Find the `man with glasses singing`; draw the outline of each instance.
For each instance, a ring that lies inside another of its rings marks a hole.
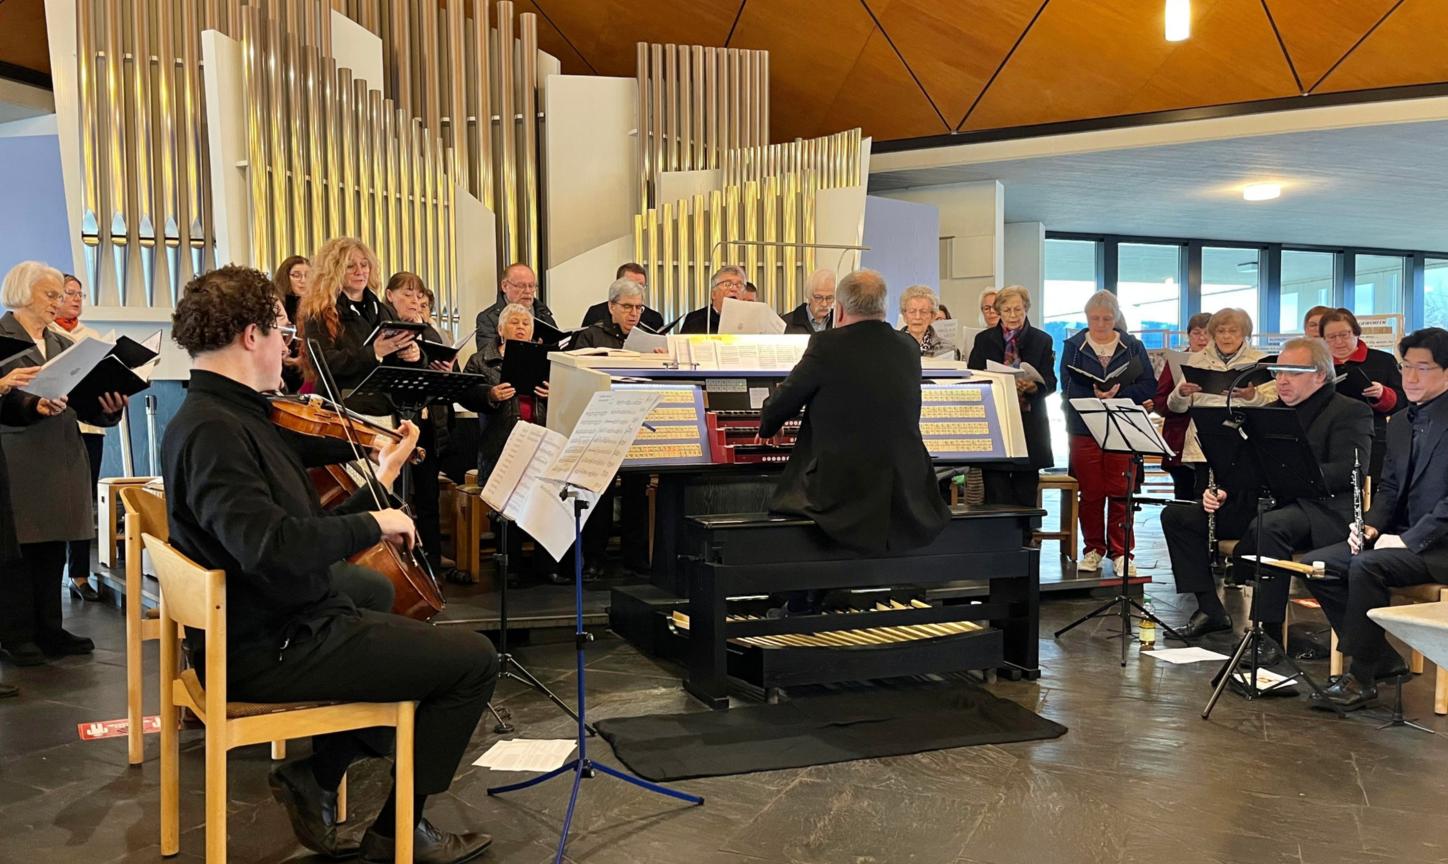
[[[1340,650],[1352,659],[1348,670],[1326,690],[1329,701],[1350,711],[1377,700],[1377,681],[1407,674],[1403,659],[1387,642],[1383,630],[1366,615],[1369,609],[1390,605],[1390,588],[1429,583],[1448,584],[1448,398],[1441,398],[1448,388],[1448,331],[1434,326],[1411,333],[1399,343],[1403,387],[1410,405],[1388,426],[1385,465],[1375,487],[1361,536],[1351,531],[1347,541],[1310,552],[1307,560],[1324,561],[1329,580],[1307,582],[1339,638]],[[1329,710],[1331,704],[1314,705]]]
[[[785,319],[787,327],[785,333],[806,335],[827,330],[833,327],[835,299],[835,287],[836,281],[834,272],[827,268],[814,271],[810,276],[806,284],[806,301],[791,311]]]
[[[519,304],[532,309],[534,318],[556,328],[557,324],[550,309],[537,297],[538,289],[537,277],[530,266],[520,263],[513,263],[507,267],[500,283],[500,296],[494,304],[479,313],[476,320],[475,340],[478,352],[484,350],[484,346],[496,346],[498,342],[498,323],[501,312],[509,304]]]
[[[578,332],[570,343],[570,348],[600,347],[613,349],[622,348],[631,331],[639,324],[643,313],[646,308],[642,286],[632,279],[620,277],[610,285],[607,304],[609,320],[593,324]]]
[[[744,270],[739,266],[727,265],[720,268],[713,273],[710,280],[711,290],[711,299],[710,306],[692,311],[685,317],[680,332],[684,334],[717,333],[721,314],[725,298],[739,299],[747,280]]]

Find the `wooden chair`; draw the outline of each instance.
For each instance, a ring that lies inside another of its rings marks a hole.
[[[131,485],[118,488],[119,496],[124,506],[125,567],[126,571],[124,608],[125,620],[128,739],[128,762],[133,765],[141,764],[144,757],[142,644],[160,639],[160,618],[146,616],[143,607],[143,532],[167,541],[168,529],[164,497],[148,491],[142,486]]]
[[[1053,473],[1042,473],[1039,478],[1036,499],[1036,507],[1043,508],[1044,495],[1048,489],[1060,490],[1061,496],[1060,525],[1058,530],[1053,532],[1043,531],[1034,531],[1034,538],[1038,544],[1046,540],[1056,540],[1060,542],[1062,558],[1075,562],[1078,538],[1078,527],[1079,485],[1076,479],[1069,474]]]
[[[229,702],[227,698],[226,584],[223,571],[204,569],[152,534],[144,534],[143,540],[156,568],[160,584],[161,700],[161,855],[176,855],[180,847],[178,705],[191,709],[206,727],[205,758],[206,861],[210,864],[225,864],[227,851],[227,753],[232,748],[265,742],[381,726],[396,727],[396,862],[412,862],[414,815],[413,770],[415,702],[357,703],[318,702],[276,704]],[[210,685],[204,689],[194,669],[180,668],[178,629],[182,625],[207,633],[205,663]]]

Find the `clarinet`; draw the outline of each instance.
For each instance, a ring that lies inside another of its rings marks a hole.
[[[1364,531],[1364,524],[1362,500],[1362,486],[1359,453],[1355,449],[1354,458],[1354,466],[1352,474],[1354,514],[1354,530],[1359,540],[1359,550],[1365,542]],[[1353,551],[1353,556],[1359,553]]]
[[[1215,517],[1215,511],[1208,512],[1208,546],[1209,562],[1214,561],[1217,554],[1217,547]],[[1207,489],[1215,498],[1218,488],[1215,482],[1214,472],[1209,466],[1208,473],[1208,484]]]

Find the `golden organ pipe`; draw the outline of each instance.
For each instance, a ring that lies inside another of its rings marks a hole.
[[[91,305],[99,303],[100,197],[98,120],[99,104],[96,84],[97,62],[94,33],[94,6],[92,0],[80,0],[77,7],[78,94],[82,132],[81,141],[83,174],[81,235],[85,265],[86,287]]]
[[[155,81],[159,149],[158,154],[159,198],[158,219],[167,265],[167,295],[172,307],[176,304],[181,283],[180,264],[180,230],[177,194],[177,138],[174,120],[176,112],[176,58],[173,13],[169,3],[150,4],[150,10],[156,13],[157,54],[158,58]]]
[[[509,0],[502,0],[497,5],[497,25],[498,115],[499,119],[498,136],[501,142],[501,217],[500,269],[519,259],[516,152],[516,121],[514,108],[515,76],[515,61],[513,3]]]
[[[474,19],[475,69],[472,76],[474,83],[474,96],[473,107],[477,141],[477,156],[476,165],[478,176],[475,185],[477,196],[489,210],[494,208],[494,187],[491,83],[492,75],[490,60],[491,54],[491,26],[489,22],[489,0],[474,0]]]
[[[678,308],[676,299],[667,292],[661,290],[663,276],[659,246],[659,212],[651,207],[646,213],[647,227],[647,252],[646,267],[649,271],[651,282],[661,293],[661,299],[668,305],[666,317],[672,319],[682,312]]]
[[[412,108],[412,60],[410,47],[411,33],[411,17],[408,13],[408,3],[394,0],[389,6],[391,19],[387,49],[389,53],[389,71],[393,97],[398,107],[410,112]]]
[[[108,147],[110,216],[109,227],[113,259],[113,268],[118,306],[126,304],[126,283],[129,273],[129,256],[127,216],[129,211],[129,192],[126,165],[126,135],[123,70],[123,23],[120,0],[106,0],[106,101],[109,108]]]
[[[649,141],[652,152],[653,168],[647,179],[652,191],[650,198],[655,205],[661,204],[658,186],[662,173],[667,170],[664,139],[663,66],[663,45],[650,45],[651,55],[649,79],[650,91],[649,130]]]
[[[525,12],[519,19],[521,60],[520,64],[521,76],[520,86],[522,195],[522,228],[524,239],[522,254],[530,267],[541,270],[539,232],[537,122],[537,15]]]
[[[758,182],[751,180],[744,183],[743,228],[742,240],[755,241],[760,240],[759,201],[762,191]],[[752,277],[758,273],[759,261],[759,246],[747,245],[743,250],[747,262],[746,271]]]
[[[677,109],[679,76],[677,45],[667,44],[664,47],[664,67],[661,71],[663,76],[662,86],[664,105],[664,160],[660,170],[668,171],[679,170],[679,113]]]
[[[424,124],[429,135],[435,136],[441,134],[441,66],[439,28],[439,13],[438,0],[423,0],[420,11],[422,28],[425,43],[424,66],[426,85],[425,101],[426,111]]]
[[[778,296],[771,298],[777,311],[786,311],[795,307],[799,302],[798,291],[798,248],[795,244],[799,241],[798,232],[798,200],[799,196],[798,173],[791,172],[783,175],[782,228],[782,241],[786,244],[783,248],[783,283],[782,299]]]
[[[650,204],[649,190],[652,165],[652,150],[649,138],[649,117],[651,70],[649,66],[649,47],[647,42],[638,42],[636,46],[637,79],[637,122],[636,135],[638,156],[636,163],[639,176],[639,192],[638,211],[643,212]]]
[[[763,272],[759,283],[762,291],[767,291],[766,296],[774,298],[778,296],[779,287],[778,256],[779,250],[776,244],[781,239],[778,227],[780,188],[778,175],[771,175],[766,179],[762,192],[763,230],[760,238],[770,244],[763,248]]]
[[[339,194],[340,234],[347,236],[356,236],[358,224],[352,178],[355,172],[355,143],[353,137],[353,87],[352,70],[346,67],[337,69],[335,95],[336,99],[334,123],[339,141],[339,171],[334,178]]]
[[[311,232],[308,214],[307,172],[305,165],[306,141],[306,113],[304,108],[303,93],[305,65],[302,61],[301,41],[298,30],[294,29],[285,36],[287,55],[288,110],[286,114],[284,132],[288,142],[288,151],[292,245],[287,254],[304,254],[311,245]],[[291,5],[290,23],[295,24],[295,9],[301,4],[294,0]]]
[[[648,274],[647,278],[650,285],[656,285],[656,281],[653,277],[654,272],[649,263],[645,254],[644,242],[645,230],[645,215],[641,213],[633,215],[633,259],[644,267]],[[662,310],[666,307],[656,288],[651,293],[650,304]]]
[[[205,120],[200,91],[198,37],[193,4],[179,3],[181,9],[179,38],[182,54],[177,78],[182,97],[180,136],[181,163],[184,167],[181,177],[181,188],[186,189],[185,208],[182,223],[185,227],[185,238],[191,254],[190,273],[194,276],[202,271],[206,252],[210,247],[214,232],[211,227],[210,200],[209,156],[204,145]],[[239,23],[235,32],[241,32]]]
[[[424,275],[424,263],[426,259],[426,212],[424,179],[425,175],[425,160],[422,143],[425,139],[425,133],[420,119],[413,117],[409,125],[408,145],[411,151],[413,236],[412,260],[417,263],[419,275]]]
[[[704,284],[707,280],[705,243],[708,230],[709,213],[706,195],[697,192],[693,197],[692,210],[693,217],[691,226],[693,247],[692,252],[688,257],[691,267],[686,283],[691,294],[702,293]]]
[[[285,212],[289,198],[287,188],[287,151],[285,129],[285,74],[283,68],[281,24],[274,8],[265,21],[266,30],[265,49],[268,89],[268,111],[266,118],[270,139],[267,167],[271,175],[271,213],[275,242],[274,253],[278,258],[293,254],[294,240],[291,235],[291,226]],[[263,268],[270,268],[275,261],[257,262]]]
[[[724,196],[720,190],[716,189],[709,193],[709,247],[711,251],[707,269],[712,272],[722,265],[722,256],[725,252],[720,245],[724,235]],[[700,281],[701,286],[708,277],[706,273]]]
[[[694,139],[692,103],[691,46],[682,45],[676,47],[678,75],[678,83],[677,87],[678,99],[676,107],[678,136],[676,150],[678,154],[678,167],[682,170],[691,170],[695,169],[693,143]]]
[[[249,6],[242,22],[243,68],[246,115],[245,119],[250,223],[250,262],[255,266],[265,266],[265,262],[275,260],[270,247],[270,226],[266,218],[269,189],[265,172],[262,136],[264,104],[261,98],[261,45],[257,37],[260,26],[260,9]]]
[[[437,173],[436,156],[434,144],[436,140],[429,130],[421,141],[424,173],[423,186],[425,194],[425,235],[424,250],[425,266],[424,277],[429,285],[437,283],[438,250],[437,213]]]
[[[399,160],[402,150],[398,141],[397,109],[391,98],[383,100],[382,116],[383,136],[386,143],[384,188],[386,193],[387,229],[386,245],[389,259],[399,266],[404,259],[400,243],[401,233],[401,208],[399,204]]]
[[[371,139],[371,202],[373,223],[370,230],[374,251],[384,261],[383,272],[389,274],[401,269],[400,262],[391,255],[387,242],[387,206],[385,162],[387,158],[388,143],[383,134],[382,92],[375,88],[367,93],[367,121]]]
[[[321,58],[319,49],[310,44],[305,50],[304,86],[306,110],[306,128],[307,176],[309,196],[309,249],[315,252],[328,238],[326,231],[327,221],[326,194],[323,182],[325,172],[323,150],[326,138],[319,77]]]
[[[373,150],[373,143],[367,122],[368,89],[366,80],[353,79],[353,90],[352,113],[349,121],[355,134],[356,154],[355,172],[349,179],[349,183],[355,183],[357,194],[357,227],[356,236],[373,246],[375,219],[372,209],[371,186]]]
[[[770,140],[769,115],[769,51],[759,51],[760,59],[760,87],[757,96],[759,103],[760,129],[761,140],[766,142]]]
[[[811,244],[815,242],[815,197],[817,193],[818,185],[817,175],[812,172],[806,175],[804,193],[802,203],[803,231],[803,242]],[[813,273],[816,268],[816,250],[807,245],[804,249],[804,269],[807,274]]]
[[[466,183],[468,172],[466,156],[467,152],[466,94],[467,68],[464,52],[466,21],[463,0],[446,0],[448,60],[450,73],[447,77],[447,87],[450,98],[449,116],[449,136],[446,142],[453,152],[463,157],[448,173],[455,173],[461,182]]]
[[[704,64],[699,72],[705,92],[705,119],[706,123],[705,138],[706,168],[713,169],[721,167],[721,153],[722,149],[719,145],[719,106],[716,82],[717,78],[716,58],[719,49],[707,46],[704,50]]]
[[[412,202],[413,188],[411,149],[408,139],[412,132],[412,121],[407,111],[400,108],[395,112],[394,123],[396,136],[393,140],[397,152],[398,174],[398,240],[407,260],[415,260],[416,245],[414,237],[414,215]]]
[[[690,95],[691,137],[693,152],[692,164],[695,169],[708,169],[705,103],[704,92],[706,80],[703,62],[704,56],[703,46],[689,46],[692,83]]]
[[[323,55],[320,78],[322,113],[322,124],[317,128],[324,148],[325,168],[324,172],[327,220],[326,234],[328,238],[344,236],[346,227],[343,206],[343,191],[341,187],[342,167],[342,140],[336,118],[340,110],[340,79],[342,71],[337,68],[334,58]],[[330,9],[324,9],[324,14],[330,14]]]
[[[663,275],[662,288],[666,296],[677,298],[674,267],[674,238],[676,227],[674,216],[674,206],[672,202],[664,202],[659,212],[662,224],[662,256],[661,267]]]

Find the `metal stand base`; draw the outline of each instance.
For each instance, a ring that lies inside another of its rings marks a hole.
[[[1122,630],[1118,633],[1112,634],[1112,638],[1120,638],[1122,642],[1120,665],[1125,668],[1132,638],[1131,620],[1135,617],[1152,621],[1170,637],[1189,643],[1190,641],[1177,632],[1144,606],[1125,593],[1123,585],[1123,592],[1112,598],[1093,611],[1077,619],[1054,633],[1054,637],[1058,638],[1083,623],[1109,614],[1115,606],[1119,614]],[[1138,616],[1133,616],[1132,609],[1137,611]]]
[[[1254,621],[1252,628],[1243,636],[1233,654],[1224,665],[1213,680],[1215,685],[1213,693],[1201,715],[1204,720],[1209,719],[1210,715],[1229,683],[1235,680],[1237,666],[1250,650],[1252,659],[1247,686],[1239,686],[1248,702],[1286,687],[1299,678],[1306,683],[1316,697],[1330,705],[1340,718],[1346,718],[1345,711],[1327,698],[1322,689],[1297,663],[1285,650],[1281,652],[1283,659],[1292,669],[1293,674],[1265,689],[1259,689],[1256,685],[1261,647],[1269,637],[1260,621]]]
[[[1406,727],[1430,734],[1436,734],[1434,730],[1425,727],[1411,720],[1405,719],[1404,713],[1402,689],[1404,678],[1408,676],[1405,674],[1396,676],[1395,681],[1396,696],[1394,706],[1389,721],[1378,726],[1378,730],[1400,727]]]

